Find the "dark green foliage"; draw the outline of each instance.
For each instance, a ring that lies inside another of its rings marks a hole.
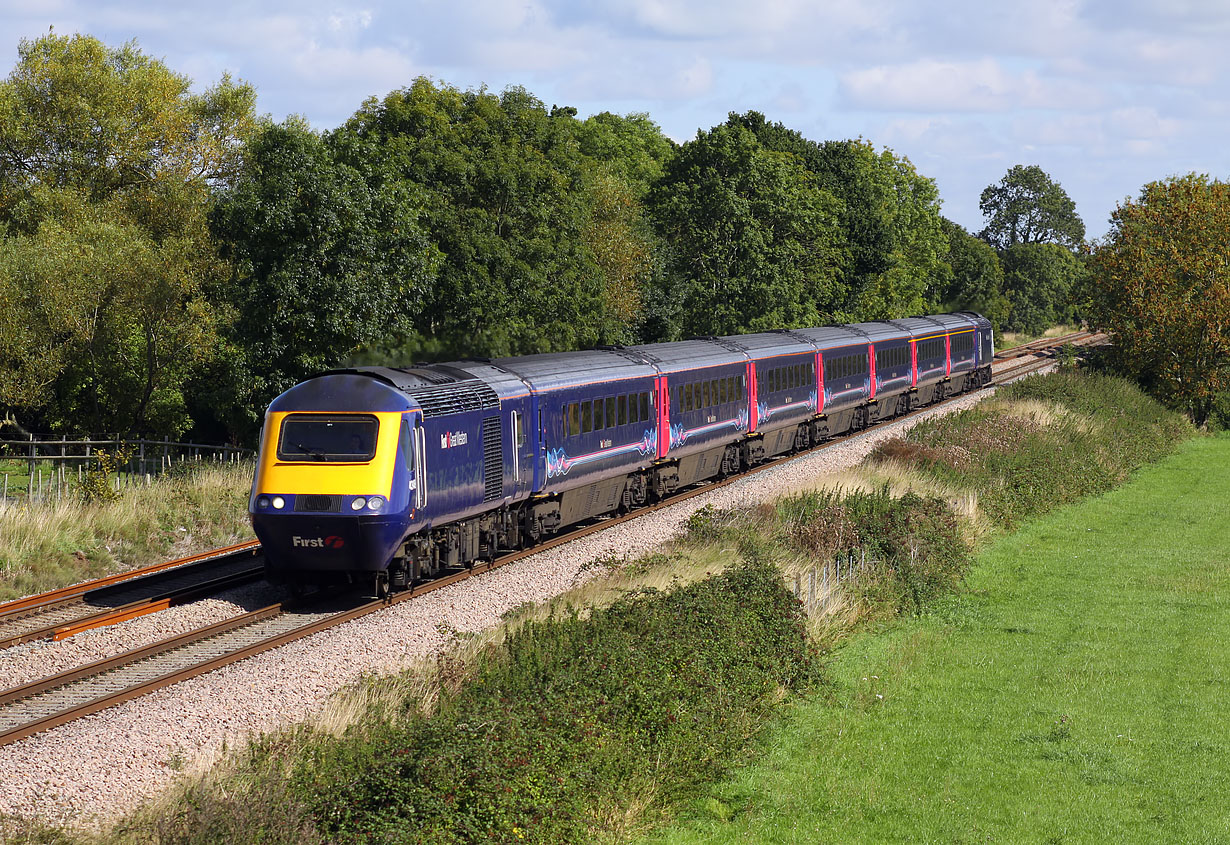
[[[313,758],[298,762],[294,778],[331,842],[458,842],[491,841],[580,842],[613,825],[609,819],[674,802],[725,771],[783,689],[798,689],[811,678],[813,659],[805,640],[799,607],[772,566],[746,563],[708,580],[665,593],[639,592],[584,619],[574,613],[549,622],[528,624],[497,650],[483,657],[472,679],[432,717],[411,717],[404,726],[367,731],[322,745]]]
[[[942,223],[948,242],[947,262],[952,269],[952,281],[943,296],[943,308],[950,310],[973,310],[988,318],[997,332],[1008,320],[1010,304],[1003,291],[1004,275],[997,252],[983,241],[970,234],[961,226],[944,218]]]
[[[884,603],[901,612],[918,612],[940,596],[952,592],[972,563],[971,551],[961,536],[956,517],[947,503],[935,497],[923,497],[910,493],[896,499],[886,487],[874,492],[835,493],[825,490],[806,492],[779,502],[778,508],[790,544],[822,563],[853,549],[871,563],[864,589],[873,600]]]
[[[517,354],[572,349],[625,340],[626,326],[609,313],[604,275],[586,239],[594,199],[589,190],[594,164],[581,153],[577,139],[579,125],[569,108],[550,111],[522,87],[511,87],[498,96],[483,90],[465,92],[418,78],[409,88],[391,93],[382,101],[369,100],[329,141],[345,161],[372,179],[424,192],[424,226],[444,258],[436,279],[415,310],[413,332],[403,332],[399,364],[423,351],[438,357]],[[641,179],[653,170],[632,150],[623,161]]]
[[[1074,203],[1058,183],[1036,165],[1024,166],[1018,165],[1011,168],[1000,182],[985,189],[980,197],[980,208],[988,223],[979,236],[998,249],[1005,250],[1019,244],[1054,243],[1073,249],[1079,248],[1084,240],[1085,226],[1076,212]]]
[[[1003,325],[1006,330],[1039,334],[1054,325],[1073,322],[1077,316],[1074,304],[1074,293],[1082,288],[1087,271],[1084,261],[1072,252],[1058,245],[1049,243],[1020,244],[1012,246],[1000,254],[1003,271],[1003,288],[1011,305],[1011,310]]]
[[[943,259],[948,249],[939,214],[939,197],[934,181],[917,173],[910,162],[887,149],[877,152],[871,143],[860,140],[814,142],[778,123],[769,123],[761,113],[750,111],[743,115],[731,114],[726,125],[744,128],[753,133],[766,149],[793,155],[812,175],[817,189],[836,198],[843,251],[838,272],[842,297],[826,314],[831,321],[891,318],[930,311],[939,302],[952,274]]]
[[[747,128],[721,125],[685,144],[649,197],[650,209],[666,246],[672,299],[676,300],[681,319],[674,336],[719,335],[823,323],[845,296],[837,277],[842,260],[842,237],[837,225],[838,204],[828,192],[817,189],[814,179],[794,155],[767,150]]]
[[[340,363],[347,353],[400,327],[409,326],[420,308],[438,257],[418,222],[421,213],[418,195],[408,185],[367,180],[355,169],[339,161],[321,138],[295,120],[265,128],[248,146],[245,172],[234,188],[224,195],[213,214],[213,228],[236,272],[230,282],[217,293],[238,313],[231,340],[233,352],[210,394],[223,393],[219,400],[236,414],[233,426],[253,425],[260,411],[279,393],[311,374]]]
[[[1167,410],[1125,379],[1067,371],[1015,382],[1000,394],[1008,400],[1039,400],[1056,404],[1061,409],[1048,419],[996,409],[977,408],[922,423],[904,438],[880,446],[875,454],[914,466],[960,489],[976,491],[980,508],[997,525],[1009,528],[1064,503],[1111,489],[1136,469],[1165,455],[1191,429],[1179,415]]]

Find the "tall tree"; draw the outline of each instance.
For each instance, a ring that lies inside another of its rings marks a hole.
[[[1072,201],[1063,188],[1037,165],[1016,165],[1010,169],[998,184],[989,186],[982,192],[979,207],[987,222],[979,236],[998,249],[1005,250],[1018,244],[1055,243],[1074,250],[1083,245],[1085,229]]]
[[[425,195],[423,224],[444,256],[437,279],[425,298],[415,326],[416,332],[402,343],[403,355],[437,356],[514,354],[575,348],[623,339],[626,328],[610,309],[604,274],[585,238],[593,219],[592,162],[580,152],[576,138],[577,121],[569,108],[549,110],[522,88],[509,88],[498,97],[484,90],[462,91],[421,79],[379,101],[371,100],[330,139],[342,160],[364,173],[377,166],[389,177],[416,186]]]
[[[753,133],[744,127],[725,125],[700,133],[683,147],[650,197],[650,206],[670,252],[670,272],[675,296],[680,300],[681,323],[677,328],[685,335],[723,334],[816,324],[829,320],[844,296],[838,276],[844,244],[837,222],[840,205],[831,195],[817,187],[814,177],[794,155],[765,149]]]
[[[973,310],[986,316],[997,331],[1007,322],[1010,304],[1003,292],[1004,275],[997,252],[985,242],[972,235],[959,225],[945,218],[942,222],[949,245],[946,259],[953,272],[951,283],[942,297],[942,306],[951,310]]]
[[[250,86],[233,82],[227,75],[202,94],[191,93],[191,80],[141,52],[134,42],[112,49],[93,37],[48,35],[33,41],[20,41],[18,65],[0,87],[0,216],[19,222],[23,201],[34,187],[76,189],[96,201],[127,190],[137,195],[156,194],[160,185],[192,187],[201,195],[214,185],[234,177],[241,162],[241,141],[253,130],[255,93]]]
[[[241,178],[221,197],[213,214],[213,229],[233,267],[233,277],[216,288],[219,297],[233,307],[237,316],[229,339],[234,352],[225,363],[227,372],[212,382],[233,429],[250,433],[264,407],[278,394],[312,373],[341,363],[350,352],[393,331],[410,329],[421,312],[439,257],[420,226],[421,196],[403,182],[389,179],[370,182],[353,168],[336,160],[324,141],[302,122],[294,119],[264,129],[246,148],[247,165]]]
[[[1074,293],[1081,289],[1087,271],[1083,258],[1054,243],[1019,243],[1000,253],[1004,279],[1003,287],[1012,308],[1004,324],[1006,330],[1039,334],[1054,325],[1075,321]]]
[[[943,259],[948,247],[941,225],[939,196],[934,181],[918,173],[908,159],[898,157],[890,150],[877,151],[870,143],[860,140],[814,142],[779,123],[770,123],[761,113],[750,111],[742,115],[730,114],[727,125],[747,128],[767,149],[794,154],[814,176],[817,186],[840,200],[839,223],[849,253],[839,272],[847,293],[837,312],[840,319],[852,320],[889,318],[932,309],[947,288],[950,272]]]
[[[0,403],[36,417],[44,427],[68,431],[105,428],[174,435],[188,425],[181,385],[216,349],[219,313],[204,295],[204,288],[222,274],[204,219],[214,190],[232,180],[241,162],[242,142],[255,123],[253,89],[225,78],[201,95],[190,92],[191,81],[141,53],[134,43],[110,49],[95,38],[49,36],[19,44],[19,63],[0,87],[0,226],[4,231],[0,287],[26,326],[42,326],[41,338],[55,338],[56,350],[47,350],[43,342],[26,346],[0,345],[3,367],[12,374]]]
[[[1092,256],[1089,323],[1112,333],[1114,357],[1158,396],[1185,409],[1199,426],[1206,423],[1218,394],[1230,390],[1230,184],[1194,174],[1146,184],[1137,200],[1123,203],[1111,216],[1111,230]]]

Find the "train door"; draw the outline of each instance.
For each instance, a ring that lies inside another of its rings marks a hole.
[[[402,463],[405,476],[411,514],[412,519],[428,505],[428,490],[426,464],[426,443],[421,414],[411,413],[402,417],[399,447],[399,459]]]
[[[666,376],[660,375],[655,378],[654,399],[656,403],[656,413],[658,437],[657,457],[661,459],[666,457],[670,447],[670,439],[669,390]]]

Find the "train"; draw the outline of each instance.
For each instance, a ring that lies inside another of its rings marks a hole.
[[[729,475],[990,382],[995,340],[990,322],[973,311],[928,316],[513,357],[399,367],[369,366],[331,370],[307,379],[278,396],[267,409],[248,509],[270,579],[299,586],[346,583],[366,586],[383,596],[442,573],[534,544],[574,524],[647,505],[684,488]]]

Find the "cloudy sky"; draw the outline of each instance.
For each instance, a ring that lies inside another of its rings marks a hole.
[[[114,46],[130,40],[204,88],[227,72],[256,86],[259,109],[277,119],[300,113],[320,130],[338,126],[369,96],[382,96],[422,75],[462,88],[524,86],[545,103],[575,106],[582,117],[599,111],[646,112],[677,142],[724,121],[728,112],[755,109],[815,140],[862,137],[907,157],[939,186],[946,215],[974,231],[982,227],[978,194],[1016,164],[1038,164],[1069,191],[1093,238],[1104,233],[1113,207],[1150,180],[1192,171],[1230,177],[1230,4],[1224,0],[1020,0],[1011,4],[973,0],[404,0],[358,0],[350,5],[320,0],[286,2],[90,0],[0,0],[5,72],[16,63],[18,41],[48,32],[91,34]]]

